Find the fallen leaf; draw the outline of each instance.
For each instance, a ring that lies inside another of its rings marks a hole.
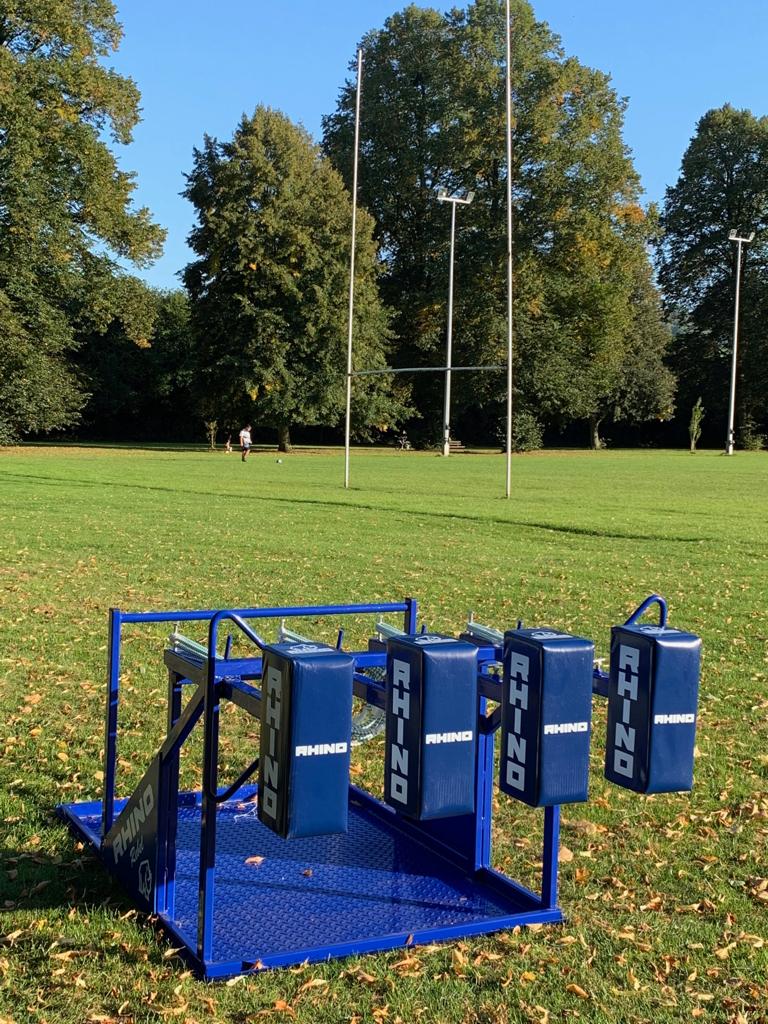
[[[724,960],[728,958],[731,952],[736,946],[736,942],[732,942],[723,947],[715,950],[714,954],[718,959]]]
[[[358,970],[355,975],[356,979],[366,984],[371,984],[375,983],[376,979],[375,977],[362,970]]]
[[[329,982],[322,978],[312,978],[305,983],[298,989],[299,993],[303,992],[308,989],[328,986]]]
[[[461,950],[455,947],[452,949],[451,956],[452,964],[455,971],[458,971],[467,965],[467,958]]]
[[[571,983],[566,986],[566,991],[575,995],[582,999],[586,1000],[590,999],[589,994],[582,988],[578,985],[574,983]]]

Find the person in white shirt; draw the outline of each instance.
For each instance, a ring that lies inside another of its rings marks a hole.
[[[239,436],[241,451],[241,457],[242,461],[245,461],[250,450],[251,444],[251,425],[246,425],[240,432]]]

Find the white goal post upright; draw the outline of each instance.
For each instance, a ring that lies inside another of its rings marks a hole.
[[[354,291],[355,271],[357,198],[359,135],[363,50],[359,47],[357,55],[357,75],[353,170],[352,211],[349,294],[346,388],[345,453],[345,488],[349,489],[350,469],[350,435],[353,339]]]
[[[357,74],[355,116],[352,200],[352,236],[351,240],[346,385],[345,454],[345,489],[350,487],[351,393],[353,377],[384,373],[448,372],[461,370],[484,371],[502,370],[505,366],[431,367],[390,368],[384,370],[359,370],[353,373],[353,330],[356,233],[360,118],[363,52],[360,47],[357,54]],[[512,107],[511,74],[511,19],[510,0],[506,0],[505,48],[506,60],[506,139],[507,193],[507,388],[506,441],[506,499],[511,498],[512,419],[513,389],[513,210],[512,201]]]
[[[506,0],[506,22],[505,26],[506,48],[506,146],[507,180],[507,412],[506,435],[506,498],[510,499],[511,493],[512,414],[513,386],[513,247],[512,170],[512,103],[511,80],[511,23],[510,0]]]

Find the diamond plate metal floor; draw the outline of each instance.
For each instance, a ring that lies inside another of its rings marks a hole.
[[[482,872],[471,878],[437,854],[404,835],[367,806],[352,799],[347,834],[283,841],[257,820],[255,803],[229,802],[218,810],[213,962],[283,964],[405,944],[408,935],[442,932],[444,939],[507,927],[531,918],[531,906],[485,881]],[[200,807],[198,803],[179,806],[175,912],[169,923],[194,954],[197,942]],[[98,834],[99,818],[94,804],[66,807],[67,814],[81,833],[92,839]],[[328,947],[351,947],[336,954]],[[549,919],[559,918],[559,911],[548,912]]]

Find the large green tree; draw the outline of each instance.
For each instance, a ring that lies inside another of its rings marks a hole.
[[[186,440],[192,437],[203,438],[195,408],[196,352],[189,323],[189,307],[186,295],[182,290],[156,291],[137,279],[126,276],[115,281],[115,286],[123,290],[120,300],[124,316],[114,318],[105,330],[90,330],[79,337],[75,361],[80,376],[90,396],[83,410],[79,429],[81,436],[114,439]],[[132,311],[129,330],[125,325],[127,309]]]
[[[768,119],[727,105],[704,114],[684,155],[678,182],[667,190],[662,219],[663,232],[659,250],[659,276],[669,316],[675,324],[675,339],[670,361],[680,380],[679,404],[684,422],[699,395],[707,412],[707,428],[717,430],[717,440],[725,440],[730,375],[736,270],[736,247],[727,237],[734,228],[742,236],[755,231],[754,241],[744,248],[737,389],[737,434],[768,427],[768,235]]]
[[[335,425],[344,411],[351,201],[340,177],[306,132],[279,112],[259,106],[252,117],[243,118],[231,142],[221,143],[208,137],[196,155],[185,193],[196,209],[197,223],[188,240],[198,258],[186,267],[183,277],[191,298],[193,324],[198,341],[203,416],[214,421],[234,415],[276,428],[281,449],[289,447],[291,426]],[[384,368],[389,334],[388,316],[378,297],[376,252],[370,216],[362,212],[358,218],[354,342],[356,368]],[[364,379],[355,389],[354,422],[358,432],[393,425],[403,410],[399,398],[393,398],[385,377]]]
[[[114,260],[117,256],[140,265],[158,255],[163,236],[146,209],[133,209],[131,198],[135,185],[133,175],[119,169],[107,142],[127,144],[138,118],[139,93],[134,83],[106,67],[103,61],[119,44],[121,33],[111,0],[1,0],[0,5],[0,440],[9,441],[27,432],[61,428],[75,421],[86,396],[70,361],[79,331],[105,329],[123,311],[119,305],[125,290],[114,286],[120,272]],[[125,327],[132,329],[132,309],[125,309]]]
[[[448,211],[437,200],[438,187],[476,192],[474,205],[458,211],[454,361],[468,364],[504,362],[506,299],[504,4],[501,0],[476,0],[444,14],[410,5],[364,37],[365,71],[363,94],[361,196],[375,217],[385,265],[383,297],[397,312],[395,323],[401,360],[441,361],[444,343],[448,245]],[[517,404],[552,419],[600,420],[607,399],[620,387],[622,364],[634,333],[633,298],[640,266],[646,266],[647,217],[638,204],[639,182],[622,138],[624,104],[617,97],[607,76],[567,57],[546,24],[536,21],[528,0],[513,0],[512,56],[515,123],[512,173],[515,210]],[[353,140],[354,84],[349,81],[341,92],[336,112],[324,120],[324,148],[344,175],[349,173]],[[457,382],[457,403],[475,414],[477,407],[500,407],[504,379],[490,374]],[[419,378],[420,400],[437,424],[441,380]]]

